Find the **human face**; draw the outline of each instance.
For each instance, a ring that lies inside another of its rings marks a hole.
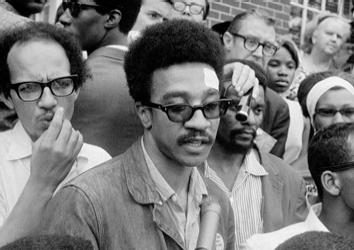
[[[172,165],[189,166],[196,166],[202,163],[206,158],[210,151],[211,147],[216,135],[219,119],[206,119],[201,110],[196,110],[193,116],[187,121],[183,122],[174,122],[170,121],[166,114],[158,109],[149,109],[151,116],[151,128],[147,131],[149,140],[150,150],[152,150],[155,158],[163,162],[167,162]],[[188,63],[186,64],[179,64],[163,69],[156,70],[153,74],[152,81],[151,102],[155,103],[159,103],[163,105],[178,104],[200,105],[219,100],[218,79],[214,70],[208,65],[200,63]]]
[[[252,147],[256,136],[256,132],[263,120],[265,105],[264,95],[264,91],[261,86],[259,89],[259,94],[256,99],[252,99],[250,111],[247,120],[243,122],[237,120],[236,118],[237,106],[240,100],[234,88],[229,88],[228,93],[226,93],[226,98],[229,98],[235,101],[235,106],[230,106],[227,111],[225,115],[221,117],[220,121],[220,125],[218,131],[216,140],[221,146],[232,153],[240,153],[244,154],[248,152]],[[242,98],[249,98],[249,96],[246,96]]]
[[[175,4],[175,2],[181,2],[186,4],[184,10],[176,10],[178,9],[172,7],[171,12],[171,18],[185,19],[187,20],[194,21],[200,23],[204,22],[203,16],[205,12],[206,8],[206,0],[172,0],[172,3]],[[200,13],[196,14],[192,13],[191,10],[191,3],[193,6],[193,4],[204,7],[203,8],[203,9]]]
[[[70,75],[70,63],[63,48],[59,45],[51,41],[42,41],[30,41],[20,45],[15,44],[11,49],[8,55],[7,62],[9,67],[11,84],[28,81],[32,81],[46,82],[56,78]],[[70,95],[65,97],[57,97],[53,95],[48,87],[45,87],[42,96],[38,101],[30,102],[26,102],[22,101],[14,90],[10,90],[10,97],[5,101],[10,108],[14,108],[24,128],[33,141],[37,140],[42,133],[48,128],[56,110],[60,107],[64,107],[64,118],[71,119],[74,108],[74,103],[77,97],[77,90]]]
[[[344,26],[342,21],[335,18],[328,18],[323,20],[318,27],[314,33],[312,40],[315,48],[321,51],[326,54],[331,55],[336,54],[344,43],[347,37],[346,36],[345,26]]]
[[[8,0],[9,3],[15,7],[18,12],[25,16],[28,16],[32,14],[38,13],[42,11],[44,7],[47,2],[47,0]]]
[[[288,50],[284,47],[281,47],[273,57],[269,61],[266,68],[268,75],[270,79],[269,87],[278,93],[283,93],[288,90],[293,80],[295,74],[296,66],[295,62]]]
[[[82,49],[86,50],[90,53],[94,50],[101,46],[100,44],[105,36],[107,31],[104,26],[106,19],[105,15],[98,13],[96,9],[92,7],[86,7],[81,9],[81,10],[76,17],[72,16],[69,9],[66,9],[63,14],[59,18],[59,22],[62,27],[77,38],[81,45]],[[93,0],[79,0],[80,4],[97,5]]]
[[[171,5],[165,0],[144,0],[141,7],[136,21],[134,27],[131,29],[138,32],[148,26],[159,23],[163,22],[164,19],[167,19],[171,9]]]
[[[240,37],[234,36],[228,31],[225,35],[230,38],[226,40],[224,38],[224,42],[226,50],[226,55],[227,59],[231,60],[238,59],[246,59],[252,61],[259,64],[260,66],[265,67],[270,57],[262,54],[263,46],[259,46],[254,52],[247,50],[244,46],[244,39]],[[258,40],[262,43],[270,43],[276,45],[276,36],[274,27],[266,24],[265,21],[257,17],[251,16],[241,21],[241,29],[237,33],[245,37],[250,37]]]
[[[316,106],[316,110],[323,109],[328,109],[341,110],[351,108],[349,109],[354,109],[354,100],[353,96],[350,92],[345,89],[341,88],[342,89],[331,89],[329,90],[321,96]],[[354,122],[354,115],[349,116],[343,115],[338,111],[334,116],[327,117],[320,114],[314,114],[314,125],[316,130],[327,127],[333,124],[344,122]]]

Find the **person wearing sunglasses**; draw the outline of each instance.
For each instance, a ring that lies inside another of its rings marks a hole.
[[[251,98],[251,92],[240,98],[234,88],[230,87],[230,76],[226,76],[221,85],[222,98],[231,100],[225,115],[221,117],[216,140],[208,157],[207,162],[202,169],[204,176],[216,184],[229,198],[234,212],[235,220],[236,249],[240,249],[241,244],[255,233],[270,232],[295,222],[303,220],[307,214],[305,198],[305,182],[299,175],[282,160],[258,147],[255,142],[257,133],[263,119],[265,108],[264,92],[268,82],[266,74],[259,65],[251,61],[240,60],[240,62],[252,68],[255,72],[260,85],[258,98]],[[244,119],[237,114],[243,109],[242,104],[245,97],[250,100],[246,102],[249,107],[248,116]]]
[[[49,24],[32,22],[23,27],[19,27],[6,34],[0,42],[0,78],[2,82],[0,89],[1,98],[7,106],[15,111],[19,118],[13,129],[0,133],[0,198],[0,245],[34,232],[39,223],[41,215],[45,206],[57,188],[90,168],[111,158],[108,153],[101,148],[84,143],[81,134],[71,126],[70,120],[73,113],[74,105],[82,85],[87,76],[87,71],[84,64],[80,47],[76,41],[67,33]]]
[[[254,250],[258,249],[271,250],[278,249],[277,246],[294,236],[311,231],[318,231],[327,232],[347,238],[353,239],[353,230],[354,226],[353,215],[354,210],[353,191],[354,180],[353,176],[354,170],[354,123],[338,123],[319,130],[314,136],[309,144],[308,155],[309,168],[317,188],[319,197],[319,202],[311,206],[310,211],[305,221],[291,225],[271,233],[254,235],[246,243],[243,249]]]
[[[196,167],[205,161],[215,138],[220,117],[225,113],[229,100],[220,99],[219,83],[223,70],[223,52],[217,36],[208,28],[193,22],[182,20],[173,20],[148,27],[140,38],[134,42],[125,58],[125,67],[130,93],[135,102],[137,114],[144,128],[144,134],[126,152],[92,171],[84,174],[70,185],[66,186],[58,192],[48,205],[44,215],[42,232],[58,234],[72,234],[90,240],[95,249],[182,249],[195,250],[200,224],[200,205],[206,199],[212,197],[218,200],[221,207],[219,225],[217,229],[216,243],[227,250],[234,250],[234,219],[229,201],[213,183],[205,182]],[[201,47],[200,40],[205,45]]]
[[[276,42],[276,34],[274,24],[274,20],[268,18],[265,14],[255,10],[249,10],[241,13],[235,16],[227,29],[223,34],[223,42],[227,60],[232,62],[233,60],[242,59],[250,60],[255,62],[265,69],[269,60],[278,50],[278,45]],[[280,96],[268,87],[265,92],[265,99],[266,105],[263,122],[261,128],[276,141],[275,145],[269,151],[278,157],[283,158],[290,120],[288,105]]]
[[[72,34],[77,37],[82,47],[88,54],[87,64],[91,73],[91,78],[87,79],[78,99],[72,119],[73,126],[81,132],[87,142],[101,147],[108,151],[113,157],[122,153],[142,134],[143,130],[134,110],[134,101],[130,98],[123,67],[124,56],[127,51],[127,37],[135,22],[141,6],[141,0],[64,0],[62,4],[64,12],[59,18],[60,25]]]
[[[172,5],[171,16],[171,18],[180,18],[189,20],[204,24],[209,13],[210,5],[208,0],[169,0]]]

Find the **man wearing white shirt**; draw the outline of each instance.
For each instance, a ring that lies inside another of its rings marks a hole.
[[[0,88],[1,98],[8,107],[15,110],[19,120],[13,129],[0,133],[0,245],[34,230],[39,221],[39,217],[46,204],[62,181],[66,182],[90,168],[111,158],[107,152],[96,146],[85,144],[80,133],[72,128],[70,121],[78,94],[81,86],[86,77],[86,71],[79,46],[73,38],[65,32],[50,25],[41,23],[32,23],[22,27],[17,28],[4,36],[0,43],[0,78],[4,81]]]
[[[133,99],[130,97],[123,68],[124,56],[127,50],[127,36],[135,22],[141,6],[141,0],[65,0],[63,3],[64,13],[60,16],[59,21],[63,28],[78,38],[83,50],[87,51],[88,55],[87,64],[91,73],[91,78],[86,81],[76,104],[72,122],[74,127],[80,131],[87,142],[102,147],[114,156],[122,153],[143,133],[143,129],[135,113]]]
[[[314,137],[309,146],[308,153],[309,169],[318,189],[318,192],[321,203],[316,204],[311,207],[310,212],[304,222],[297,223],[271,233],[255,235],[248,239],[242,249],[261,249],[266,250],[274,249],[279,245],[288,239],[296,235],[309,231],[325,231],[353,239],[354,222],[353,218],[354,210],[353,186],[354,182],[354,141],[354,124],[336,124],[318,132]]]

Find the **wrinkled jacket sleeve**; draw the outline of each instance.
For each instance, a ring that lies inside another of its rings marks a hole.
[[[48,204],[41,220],[40,231],[41,234],[54,234],[69,235],[82,238],[90,241],[95,249],[99,249],[97,241],[100,237],[96,234],[98,231],[98,226],[96,214],[92,203],[90,200],[82,190],[74,186],[66,186],[57,193]]]
[[[294,213],[294,222],[291,223],[303,221],[307,218],[308,212],[309,212],[306,200],[306,183],[304,179],[302,177],[301,179],[301,183],[299,186],[299,190],[297,202],[296,206],[296,210]]]

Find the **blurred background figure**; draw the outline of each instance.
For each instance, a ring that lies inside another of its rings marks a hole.
[[[291,85],[294,79],[295,74],[300,62],[299,52],[295,44],[290,40],[284,39],[279,42],[280,46],[275,55],[269,60],[266,68],[269,78],[269,87],[283,97],[289,108],[290,121],[286,144],[285,147],[285,151],[283,159],[290,165],[297,166],[296,162],[300,160],[304,154],[306,156],[309,126],[306,126],[306,120],[302,119],[303,117],[301,107],[297,100],[294,101],[287,98],[289,95]]]
[[[169,0],[172,5],[171,18],[180,18],[201,23],[205,23],[210,9],[210,5],[208,0]]]
[[[142,0],[142,4],[136,21],[133,27],[128,35],[128,43],[137,39],[141,31],[146,27],[154,24],[163,22],[165,20],[169,19],[171,8],[171,3],[167,0]]]

